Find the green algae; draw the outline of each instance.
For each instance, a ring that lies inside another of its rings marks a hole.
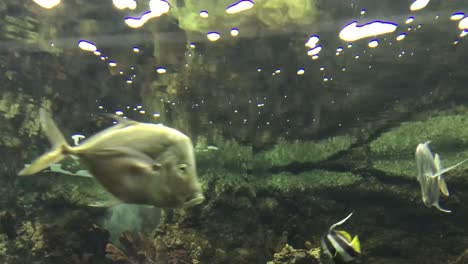
[[[292,142],[281,140],[270,150],[262,152],[255,156],[255,162],[256,166],[261,167],[283,166],[294,163],[318,162],[324,160],[341,151],[348,149],[355,141],[352,137],[346,136],[339,136],[319,141],[296,141]]]
[[[251,146],[244,146],[232,140],[220,141],[213,145],[209,145],[206,138],[202,137],[198,137],[195,145],[195,149],[197,160],[197,165],[201,174],[202,174],[208,171],[219,171],[244,172],[252,167],[252,161],[253,151]]]
[[[256,182],[256,186],[261,189],[285,191],[288,192],[296,190],[303,190],[316,189],[340,187],[348,186],[358,182],[363,178],[351,173],[333,172],[321,170],[314,170],[298,174],[284,173],[274,174],[267,177],[262,177]]]

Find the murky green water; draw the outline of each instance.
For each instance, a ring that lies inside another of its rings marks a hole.
[[[448,171],[442,171],[468,158],[468,79],[467,68],[468,0],[447,1],[255,0],[251,1],[213,0],[117,0],[109,1],[55,0],[0,1],[0,164],[0,263],[268,263],[330,263],[321,241],[329,227],[353,213],[339,228],[359,237],[361,251],[347,237],[341,237],[359,257],[350,263],[468,263],[468,161]],[[48,159],[35,175],[20,177],[17,173],[52,148],[67,159]],[[134,127],[145,123],[162,124],[190,137],[192,149],[175,140],[179,132],[158,133],[159,126],[145,134]],[[158,208],[192,199],[199,185],[205,201],[189,208]],[[49,112],[60,133],[54,132],[39,109]],[[119,124],[98,141],[94,135],[121,120]],[[429,149],[416,148],[429,140]],[[436,203],[451,213],[437,210]],[[59,138],[62,132],[67,145]]]

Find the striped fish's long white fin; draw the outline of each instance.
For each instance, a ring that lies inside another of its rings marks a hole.
[[[344,223],[352,216],[353,212],[352,211],[349,215],[342,220],[334,224],[329,228],[329,232],[330,232],[336,227],[343,224]]]

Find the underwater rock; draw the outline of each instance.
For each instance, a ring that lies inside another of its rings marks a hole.
[[[1,211],[0,214],[0,233],[5,233],[10,240],[16,236],[15,224],[16,218],[14,214],[13,214],[9,211]]]
[[[272,261],[268,261],[267,264],[320,264],[319,259],[313,254],[312,250],[308,251],[303,249],[294,249],[291,245],[286,244],[280,252],[274,254],[274,257]]]

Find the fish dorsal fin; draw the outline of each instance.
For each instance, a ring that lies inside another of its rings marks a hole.
[[[138,122],[128,118],[124,118],[124,117],[112,114],[105,114],[109,117],[113,119],[118,122],[118,123],[126,126],[133,125],[137,124]]]
[[[341,236],[349,243],[351,243],[352,239],[351,235],[347,232],[343,230],[337,230],[334,232],[336,232]]]
[[[359,239],[357,235],[353,238],[353,239],[350,244],[353,249],[358,253],[361,254],[361,248]]]
[[[434,164],[437,172],[441,170],[441,163],[439,155],[436,153],[434,157]]]
[[[352,216],[353,212],[352,211],[349,215],[340,221],[334,224],[329,228],[329,232],[330,232],[336,227],[343,224],[345,222]]]
[[[102,114],[102,115],[115,120],[118,123],[106,129],[106,131],[108,131],[125,128],[126,127],[133,126],[139,124],[139,122],[113,114],[105,113],[106,114]]]

